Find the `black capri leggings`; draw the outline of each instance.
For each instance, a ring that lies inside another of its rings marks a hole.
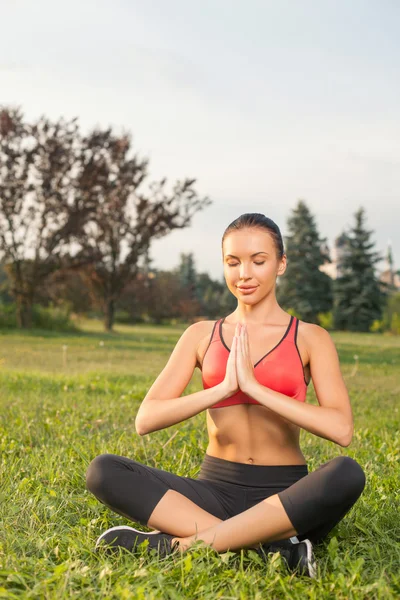
[[[321,540],[346,514],[360,496],[365,486],[365,475],[358,463],[350,457],[338,456],[309,474],[306,465],[271,466],[243,464],[218,458],[206,454],[197,479],[181,476],[156,468],[147,466],[129,458],[108,453],[97,456],[90,464],[86,474],[86,487],[107,507],[133,521],[146,525],[155,507],[168,490],[175,490],[191,500],[203,509],[220,519],[225,520],[246,510],[270,496],[277,493],[300,540],[307,538],[314,542]]]

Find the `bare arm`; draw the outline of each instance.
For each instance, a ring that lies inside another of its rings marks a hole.
[[[348,446],[351,442],[353,431],[353,417],[348,393],[341,372],[336,348],[328,332],[317,325],[312,325],[309,336],[310,348],[310,369],[319,406],[310,405],[298,401],[288,396],[265,387],[258,383],[250,380],[249,385],[243,391],[269,409],[296,425],[314,434],[343,446]]]
[[[213,387],[181,397],[193,374],[196,364],[196,353],[201,334],[203,330],[201,322],[192,325],[186,329],[177,343],[166,365],[149,390],[139,408],[135,421],[136,432],[141,436],[173,425],[189,418],[212,406],[219,401],[228,397],[232,393],[227,390],[224,382]]]

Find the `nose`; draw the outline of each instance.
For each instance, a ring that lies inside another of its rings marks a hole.
[[[240,266],[239,273],[240,280],[246,281],[247,279],[251,278],[251,266],[243,262]]]

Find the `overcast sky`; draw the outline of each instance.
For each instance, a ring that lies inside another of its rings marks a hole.
[[[108,125],[131,131],[136,151],[150,159],[150,175],[156,180],[165,175],[170,182],[187,177],[196,177],[198,193],[209,196],[214,203],[194,216],[192,226],[153,243],[151,254],[156,268],[172,268],[179,263],[179,252],[194,252],[197,269],[219,279],[223,275],[220,247],[223,230],[243,212],[261,212],[275,220],[285,235],[287,217],[299,198],[305,199],[314,215],[320,232],[332,246],[334,238],[353,223],[355,210],[364,205],[378,250],[384,253],[391,239],[396,267],[400,268],[400,2],[396,0],[190,0],[70,0],[66,2],[42,0],[1,0],[0,103],[20,105],[29,119],[44,113],[54,118],[78,116],[83,129]]]

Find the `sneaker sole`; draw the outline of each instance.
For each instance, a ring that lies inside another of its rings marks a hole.
[[[311,541],[308,539],[303,540],[300,542],[296,536],[289,538],[293,544],[305,543],[307,551],[307,563],[308,573],[310,577],[315,579],[317,575],[317,567],[315,559],[313,552],[313,547]]]
[[[125,530],[129,530],[134,532],[140,535],[155,535],[159,533],[158,531],[150,532],[144,532],[128,526],[115,526],[111,528],[110,528],[101,534],[97,540],[95,546],[96,550],[99,546],[101,541],[104,537],[107,534],[112,531]]]
[[[309,574],[310,577],[315,579],[317,574],[317,568],[313,552],[313,548],[311,543],[310,540],[306,539],[302,542],[306,544],[307,550],[307,562],[308,566]]]

